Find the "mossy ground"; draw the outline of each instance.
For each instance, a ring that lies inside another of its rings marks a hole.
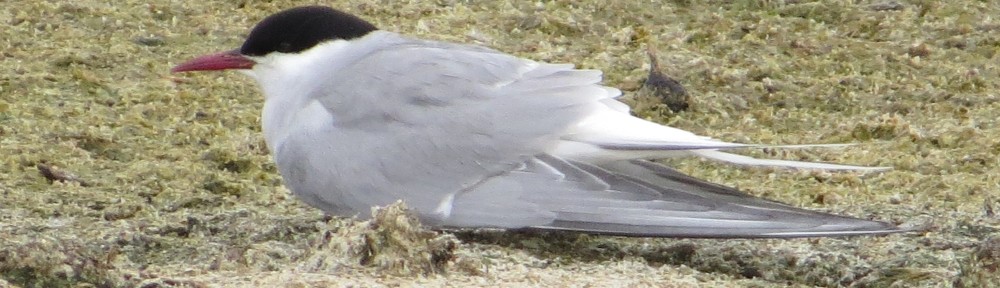
[[[1000,49],[1000,5],[992,1],[607,1],[556,1],[513,3],[506,1],[425,1],[421,4],[355,0],[324,3],[359,15],[386,29],[421,37],[480,44],[536,60],[572,63],[605,71],[607,85],[623,88],[641,116],[704,135],[735,142],[778,144],[819,143],[858,143],[845,149],[745,151],[754,156],[895,167],[892,171],[873,175],[738,168],[692,159],[671,161],[677,168],[710,181],[736,186],[756,195],[813,209],[930,228],[924,233],[842,239],[761,240],[632,239],[578,235],[482,231],[440,235],[419,229],[392,208],[376,224],[329,218],[297,201],[282,185],[259,131],[261,97],[254,83],[237,73],[169,74],[169,67],[196,55],[235,48],[252,25],[270,13],[312,1],[6,1],[0,9],[0,286],[47,287],[306,287],[331,285],[574,286],[866,286],[883,287],[998,286],[1000,258],[1000,113],[997,53]],[[635,95],[647,72],[646,47],[657,49],[663,71],[684,85],[691,97],[690,109],[677,113]],[[73,174],[81,181],[50,182],[38,171],[39,164]]]

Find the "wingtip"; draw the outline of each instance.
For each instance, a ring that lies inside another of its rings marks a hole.
[[[874,167],[850,165],[828,163],[770,159],[760,159],[747,156],[723,152],[715,150],[698,150],[694,151],[690,151],[690,153],[706,158],[738,165],[775,167],[799,169],[816,169],[821,170],[875,172],[890,170],[893,167]]]

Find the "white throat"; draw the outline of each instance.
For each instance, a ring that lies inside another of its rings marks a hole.
[[[323,43],[300,53],[272,53],[262,57],[255,57],[256,64],[252,70],[242,70],[257,81],[264,95],[265,99],[262,115],[262,128],[267,144],[273,155],[276,155],[285,138],[297,128],[332,123],[332,117],[316,99],[326,96],[322,92],[322,88],[329,79],[330,75],[344,67],[350,59],[345,57],[352,48],[352,42],[340,40]]]

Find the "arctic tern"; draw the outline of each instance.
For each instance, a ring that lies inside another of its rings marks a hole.
[[[720,238],[776,238],[875,235],[905,231],[891,224],[806,210],[754,197],[736,189],[693,178],[649,159],[695,156],[742,165],[810,169],[880,171],[888,168],[752,158],[720,151],[734,148],[787,147],[727,143],[633,117],[625,104],[616,100],[621,91],[601,84],[601,71],[576,69],[570,64],[551,64],[524,59],[484,47],[417,39],[382,30],[355,16],[328,7],[312,6],[289,9],[270,16],[255,26],[239,49],[196,58],[173,68],[173,72],[236,69],[255,79],[265,95],[261,129],[286,186],[301,200],[332,215],[367,218],[371,208],[403,200],[425,225],[443,228],[490,228],[557,230],[629,236]]]

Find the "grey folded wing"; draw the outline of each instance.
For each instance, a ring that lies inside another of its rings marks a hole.
[[[277,152],[276,158],[289,187],[309,203],[333,213],[365,216],[372,205],[386,205],[401,198],[429,224],[441,226],[551,229],[638,236],[711,237],[799,237],[890,233],[898,230],[893,225],[808,211],[752,197],[736,190],[691,178],[661,165],[641,160],[595,165],[561,159],[547,153],[567,129],[598,108],[625,108],[612,100],[620,91],[599,85],[600,71],[573,69],[571,65],[537,63],[490,50],[416,40],[385,34],[388,40],[377,42],[385,47],[365,50],[367,54],[331,72],[329,84],[316,90],[315,99],[332,118],[332,126],[299,127]]]
[[[323,79],[332,79],[315,89],[306,106],[324,110],[311,113],[324,118],[315,125],[290,126],[287,139],[276,150],[276,159],[288,186],[307,202],[334,214],[366,216],[371,206],[389,204],[401,198],[428,221],[433,221],[438,207],[456,194],[495,176],[509,172],[558,141],[561,132],[577,122],[603,100],[620,95],[620,91],[597,84],[601,79],[600,71],[573,69],[573,65],[540,63],[482,48],[411,39],[383,32],[384,41],[368,42],[371,49],[343,50],[360,55],[331,65]]]
[[[549,230],[563,230],[602,234],[634,236],[713,238],[778,238],[870,235],[894,233],[904,231],[892,224],[829,214],[797,208],[752,196],[729,187],[710,183],[688,176],[668,167],[645,160],[624,161],[597,166],[560,159],[549,155],[540,155],[516,170],[493,178],[472,190],[456,196],[449,224],[456,226],[480,226],[491,223],[506,228],[513,228],[527,219],[547,219],[546,223],[531,224],[529,228]]]

